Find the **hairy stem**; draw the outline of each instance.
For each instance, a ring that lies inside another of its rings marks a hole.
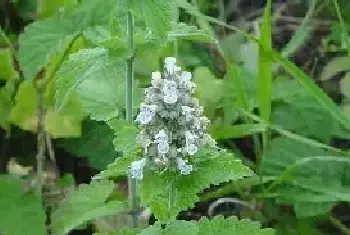
[[[133,122],[133,81],[134,77],[133,70],[134,55],[135,51],[134,46],[134,27],[133,16],[130,10],[127,14],[127,25],[128,41],[129,57],[127,60],[127,67],[126,90],[126,120],[129,122]],[[137,189],[136,180],[131,178],[130,174],[128,181],[129,187],[129,197],[130,205],[132,209],[132,227],[136,228],[138,225],[138,210],[137,193]]]

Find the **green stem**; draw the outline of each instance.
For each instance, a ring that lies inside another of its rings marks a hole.
[[[35,86],[36,84],[37,96],[37,117],[38,115],[37,124],[37,156],[36,154],[37,172],[36,193],[42,202],[42,190],[44,181],[43,177],[44,165],[44,154],[46,145],[45,142],[45,113],[44,98],[45,86],[42,85],[44,84],[38,84],[41,80],[37,80]]]
[[[345,38],[345,42],[348,50],[348,55],[350,58],[350,45],[348,31],[343,18],[341,13],[339,5],[337,0],[333,0],[334,5],[336,10],[336,13],[340,23],[343,39]]]
[[[133,82],[134,76],[133,69],[134,55],[135,51],[134,46],[134,25],[132,13],[129,11],[127,14],[127,25],[128,41],[129,57],[127,60],[127,67],[126,90],[126,120],[129,122],[133,122]],[[129,197],[130,205],[132,209],[132,227],[136,228],[138,225],[138,214],[137,191],[137,183],[135,179],[132,179],[129,175]]]

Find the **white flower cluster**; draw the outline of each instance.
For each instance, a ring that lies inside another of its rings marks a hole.
[[[134,161],[131,166],[131,175],[133,178],[142,179],[143,175],[143,169],[146,165],[160,170],[177,168],[181,174],[185,175],[190,174],[193,169],[193,156],[205,145],[215,145],[215,141],[205,132],[210,120],[202,115],[203,109],[199,104],[198,99],[192,97],[196,86],[191,80],[192,76],[190,72],[182,71],[176,64],[176,59],[172,57],[165,58],[165,70],[163,74],[164,80],[160,72],[152,72],[152,86],[145,90],[145,99],[140,108],[140,112],[136,120],[139,124],[140,132],[137,138],[138,142],[144,149],[142,159],[138,161]]]

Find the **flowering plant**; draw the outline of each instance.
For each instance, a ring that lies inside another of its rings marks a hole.
[[[139,179],[143,179],[143,169],[146,165],[156,170],[177,169],[184,175],[190,174],[194,169],[194,164],[197,160],[193,156],[203,147],[207,145],[211,146],[215,146],[215,142],[206,131],[209,121],[205,116],[202,116],[203,108],[199,103],[198,99],[191,96],[194,93],[196,86],[191,80],[192,76],[190,72],[182,71],[176,64],[176,58],[170,57],[165,58],[165,70],[162,77],[162,72],[152,72],[152,86],[145,90],[145,97],[144,101],[141,105],[140,112],[136,119],[140,129],[137,139],[138,143],[143,147],[143,159],[131,163],[131,177]]]

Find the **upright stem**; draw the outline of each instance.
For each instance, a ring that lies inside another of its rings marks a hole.
[[[37,94],[37,117],[38,115],[37,124],[37,153],[36,157],[37,165],[37,173],[36,192],[41,201],[42,199],[43,178],[44,160],[44,154],[46,145],[45,142],[45,124],[44,126],[45,118],[44,96],[45,88],[45,86],[41,84],[36,84]]]
[[[126,90],[126,119],[129,123],[133,121],[133,78],[134,74],[133,73],[133,66],[135,49],[134,48],[134,25],[132,13],[129,11],[127,14],[127,25],[128,41],[129,57],[127,60],[127,67]],[[132,227],[136,228],[138,225],[138,211],[137,192],[136,188],[137,184],[136,180],[131,178],[130,174],[128,178],[129,190],[129,199],[130,205],[132,209]]]

